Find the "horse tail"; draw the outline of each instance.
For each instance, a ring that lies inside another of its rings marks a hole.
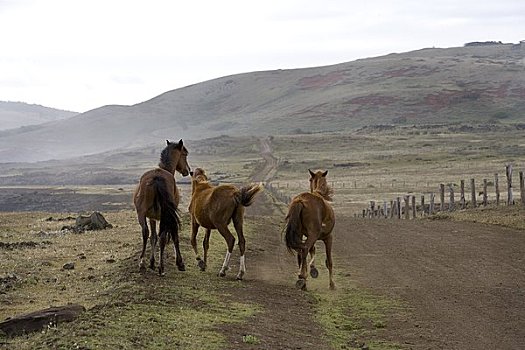
[[[168,240],[170,239],[171,233],[178,235],[181,222],[177,208],[175,204],[171,199],[171,194],[168,192],[167,187],[166,180],[160,176],[156,176],[153,180],[153,185],[155,189],[155,193],[154,206],[160,209],[161,216],[160,214],[159,235],[166,231],[168,234]]]
[[[263,186],[260,184],[254,184],[247,186],[240,188],[240,189],[237,195],[237,199],[238,203],[246,207],[251,205],[253,202],[257,194],[263,190]]]
[[[287,222],[285,232],[285,238],[286,246],[289,252],[293,254],[293,250],[298,250],[303,248],[302,236],[301,229],[301,213],[303,208],[303,204],[298,201],[293,201],[291,204],[286,218]]]

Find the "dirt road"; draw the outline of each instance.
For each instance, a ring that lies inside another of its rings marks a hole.
[[[410,349],[522,349],[525,342],[525,232],[494,226],[461,222],[421,220],[410,221],[400,220],[378,220],[356,219],[339,214],[335,230],[335,252],[336,268],[350,278],[351,282],[373,294],[398,300],[403,307],[392,312],[386,326],[378,332],[380,341],[389,341]],[[259,275],[280,286],[266,291],[257,298],[259,286],[252,291],[254,298],[287,301],[271,292],[281,288],[286,288],[293,283],[293,269],[294,261],[276,259],[275,251],[280,257],[284,254],[276,235],[272,234],[258,241],[263,245],[262,251],[255,257]],[[265,161],[265,166],[260,172],[260,180],[269,180],[276,165],[276,158],[272,155],[269,140],[261,140],[261,154]],[[256,323],[259,328],[279,321],[270,318]],[[311,329],[305,333],[320,334],[318,327],[308,321]],[[318,250],[324,250],[323,244],[318,244]],[[302,308],[309,308],[302,299]],[[305,344],[303,349],[316,348]],[[310,317],[308,312],[301,317]],[[375,339],[364,339],[365,343]]]
[[[523,349],[525,336],[525,232],[493,226],[459,222],[421,220],[411,221],[351,219],[339,217],[336,230],[336,253],[339,266],[349,270],[355,283],[376,293],[401,300],[408,312],[404,315],[393,315],[384,331],[385,338],[404,344],[411,349]]]
[[[252,181],[257,182],[265,182],[270,181],[275,174],[276,173],[279,160],[272,154],[271,147],[271,141],[269,138],[260,139],[260,154],[264,161],[264,165],[262,169],[257,169],[251,179]]]

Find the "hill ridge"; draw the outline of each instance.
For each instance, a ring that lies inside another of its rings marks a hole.
[[[386,55],[319,67],[250,72],[221,77],[166,92],[150,99],[130,106],[111,105],[98,108],[61,121],[48,123],[28,131],[0,136],[0,162],[20,161],[36,161],[55,158],[64,158],[150,144],[162,139],[200,139],[224,135],[248,135],[259,136],[319,132],[350,132],[368,125],[385,124],[425,124],[459,122],[520,122],[524,120],[525,102],[525,74],[521,74],[525,68],[525,44],[498,44],[487,46],[473,46],[453,48],[429,48],[403,53],[393,53]],[[34,141],[39,147],[25,142],[28,138]]]

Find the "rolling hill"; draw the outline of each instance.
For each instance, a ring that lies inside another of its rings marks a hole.
[[[208,81],[167,92],[152,99],[132,106],[104,106],[64,120],[50,122],[35,127],[0,133],[0,162],[33,161],[64,158],[147,145],[166,139],[200,139],[224,135],[266,135],[333,132],[350,132],[364,126],[382,124],[408,124],[512,122],[525,121],[525,44],[481,44],[462,47],[442,49],[433,48],[360,60],[324,67],[244,73]]]
[[[45,123],[46,122],[69,118],[77,114],[77,112],[66,111],[42,106],[41,105],[31,104],[20,102],[0,101],[0,130],[4,130]]]

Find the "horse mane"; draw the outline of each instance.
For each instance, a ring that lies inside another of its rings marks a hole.
[[[332,201],[332,197],[334,193],[333,189],[328,185],[329,184],[325,181],[318,185],[320,186],[313,190],[313,192],[316,193],[328,201]]]
[[[159,167],[166,170],[170,171],[173,169],[172,158],[171,160],[169,146],[168,144],[162,151],[160,156]]]

